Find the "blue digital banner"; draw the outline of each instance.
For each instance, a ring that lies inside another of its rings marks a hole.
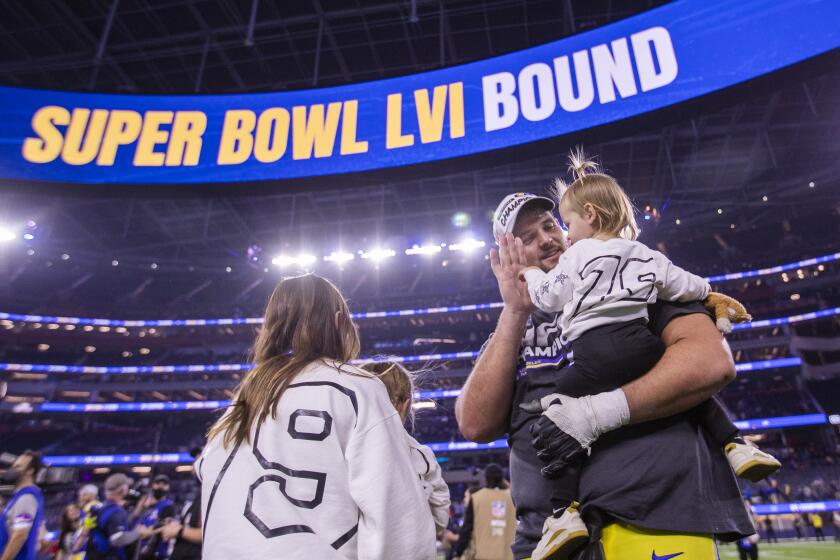
[[[140,374],[224,372],[246,371],[252,369],[252,364],[171,365],[165,366],[90,366],[37,364],[0,363],[0,371],[44,373],[101,374],[107,375],[116,374]],[[470,360],[478,357],[479,351],[403,356],[386,356],[353,360],[350,362],[359,365],[366,363],[387,361],[401,363],[410,363],[455,360]],[[791,357],[753,362],[736,363],[736,371],[752,371],[800,366],[802,360],[798,357]]]
[[[173,96],[94,94],[0,88],[0,178],[85,183],[149,184],[208,183],[299,178],[370,170],[435,161],[521,145],[626,119],[714,92],[797,63],[840,47],[840,3],[835,0],[720,0],[679,0],[630,18],[537,47],[460,66],[379,81],[303,91],[239,95]]]
[[[798,513],[827,512],[840,511],[840,501],[836,500],[830,501],[807,502],[795,503],[765,504],[756,504],[751,506],[753,511],[757,515],[768,515],[792,513]]]
[[[824,414],[821,413],[817,414],[811,414],[753,419],[733,422],[740,430],[751,431],[767,429],[775,429],[815,425],[821,425],[829,423],[829,418]]]
[[[756,504],[752,506],[753,513],[757,515],[775,515],[781,513],[819,513],[829,511],[840,511],[840,501],[836,500],[830,500],[823,502],[798,502],[779,504]]]
[[[194,460],[189,453],[165,453],[161,454],[129,454],[107,455],[46,455],[42,458],[46,464],[58,467],[89,466],[133,465],[190,463]]]
[[[136,454],[100,455],[45,456],[43,461],[54,466],[90,466],[132,464],[185,463],[194,461],[188,453],[166,453],[164,454]],[[753,426],[760,425],[764,428],[777,428],[821,424],[827,424],[827,419],[825,415],[801,415],[795,416],[750,420],[735,423],[739,428],[752,430],[759,428]],[[432,451],[443,452],[476,451],[490,449],[508,449],[508,442],[504,438],[485,443],[479,443],[468,441],[424,442]],[[818,416],[822,418],[821,423],[813,420]]]

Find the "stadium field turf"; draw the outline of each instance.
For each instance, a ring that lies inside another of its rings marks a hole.
[[[759,560],[840,560],[840,543],[828,542],[809,542],[799,541],[768,544],[764,542],[759,542]],[[740,557],[734,545],[723,545],[719,547],[721,560],[736,560]]]

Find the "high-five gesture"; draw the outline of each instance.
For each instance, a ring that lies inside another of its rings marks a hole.
[[[498,239],[499,249],[492,248],[490,252],[491,268],[497,280],[504,305],[512,311],[519,313],[529,314],[536,309],[528,295],[527,284],[520,277],[520,272],[528,266],[525,261],[524,250],[521,240],[514,237],[512,233],[508,233]]]

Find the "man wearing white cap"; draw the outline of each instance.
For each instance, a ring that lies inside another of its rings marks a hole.
[[[754,532],[741,502],[740,493],[726,459],[685,412],[710,397],[735,377],[734,367],[728,347],[702,305],[659,302],[649,307],[649,328],[665,342],[667,352],[650,372],[622,387],[627,414],[615,414],[615,399],[600,396],[608,388],[586,387],[575,393],[588,396],[565,400],[563,405],[578,411],[551,425],[552,450],[572,448],[581,437],[596,442],[580,482],[581,511],[594,543],[584,551],[585,557],[613,559],[672,557],[686,552],[695,544],[713,545],[711,534],[729,540]],[[555,456],[537,456],[529,429],[540,416],[522,410],[518,405],[554,392],[557,371],[569,364],[560,342],[560,316],[536,310],[528,296],[527,285],[516,277],[519,263],[551,271],[566,247],[566,237],[552,213],[554,201],[525,192],[507,196],[495,211],[493,226],[499,247],[491,250],[490,259],[504,303],[495,332],[486,343],[455,405],[460,431],[471,441],[491,441],[507,433],[509,441],[511,489],[519,523],[513,549],[516,560],[529,557],[540,539],[544,521],[551,516],[551,483],[542,477],[543,459],[554,460]],[[621,422],[604,424],[602,418],[622,418]],[[715,558],[712,550],[696,558]]]

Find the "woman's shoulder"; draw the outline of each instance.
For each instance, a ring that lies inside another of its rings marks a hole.
[[[383,383],[375,375],[352,364],[328,359],[322,359],[314,362],[305,368],[296,379],[296,383],[311,381],[341,385],[352,391],[366,395],[383,393],[387,401],[387,391]]]

